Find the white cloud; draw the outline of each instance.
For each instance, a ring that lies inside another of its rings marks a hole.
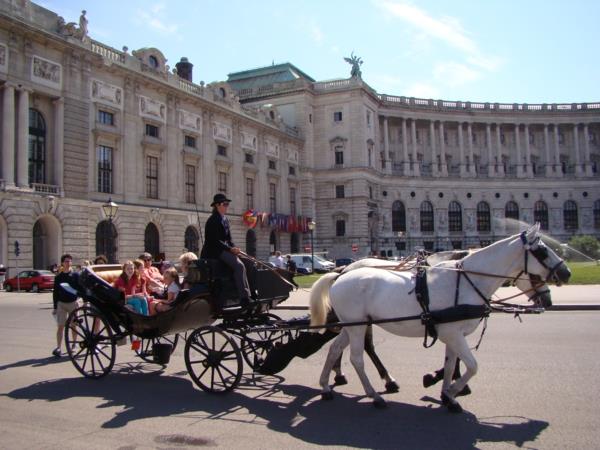
[[[313,41],[319,44],[323,41],[324,35],[317,23],[313,20],[312,19],[309,25],[309,29],[310,35]]]
[[[140,24],[148,27],[164,35],[175,35],[179,28],[177,24],[165,22],[160,16],[161,16],[166,7],[163,3],[157,3],[149,6],[148,10],[138,10],[138,16],[136,21]]]
[[[469,66],[455,62],[443,62],[435,65],[433,72],[434,78],[439,82],[451,87],[455,87],[475,81],[481,78],[481,73]]]
[[[403,95],[411,97],[414,97],[426,99],[434,99],[440,97],[439,90],[434,86],[430,84],[423,82],[416,82],[411,85],[407,87],[404,91]]]

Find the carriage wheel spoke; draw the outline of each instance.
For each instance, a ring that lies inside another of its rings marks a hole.
[[[205,357],[208,357],[208,351],[204,350],[203,348],[199,347],[195,344],[191,344],[191,348]]]

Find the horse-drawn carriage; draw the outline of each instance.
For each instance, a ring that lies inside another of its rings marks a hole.
[[[418,267],[427,277],[415,276],[415,270],[396,270],[371,261],[364,267],[324,275],[311,289],[310,318],[297,323],[281,320],[268,310],[287,298],[293,286],[272,269],[260,269],[252,264],[248,266],[250,287],[256,292],[256,305],[251,312],[241,308],[224,279],[209,268],[192,289],[180,293],[172,310],[156,316],[139,316],[122,307],[120,293],[90,271],[84,271],[81,277],[82,297],[90,303],[71,314],[65,331],[69,354],[73,363],[84,376],[96,378],[106,375],[113,368],[116,344],[128,335],[137,335],[145,340],[139,354],[142,358],[164,364],[182,332],[194,330],[185,336],[185,360],[188,372],[198,387],[209,392],[226,392],[236,387],[241,378],[244,358],[252,369],[262,373],[274,373],[284,367],[293,356],[309,355],[327,340],[337,336],[330,349],[320,380],[324,400],[332,398],[329,376],[345,347],[350,345],[352,362],[368,396],[373,398],[375,406],[384,406],[385,402],[372,386],[364,372],[362,356],[367,328],[375,324],[396,335],[411,337],[438,337],[447,347],[441,400],[452,412],[461,410],[455,399],[476,371],[476,361],[465,339],[494,308],[514,313],[525,312],[520,306],[491,300],[491,296],[506,280],[510,280],[528,297],[544,306],[551,304],[547,282],[563,283],[569,280],[570,272],[563,260],[542,242],[538,224],[517,235],[501,240],[486,248],[455,258],[444,258],[428,267]],[[295,335],[295,330],[338,328],[339,333],[315,339],[307,333]],[[467,372],[454,381],[453,372],[458,359],[465,364]],[[283,357],[267,370],[267,361],[274,355]],[[332,325],[329,317],[332,310],[338,321]],[[76,339],[71,340],[69,327],[75,328]],[[198,269],[206,268],[207,263],[200,260]],[[294,353],[280,355],[282,347]],[[378,371],[392,385],[386,372]]]
[[[254,262],[245,260],[250,287],[255,296],[255,302],[246,308],[239,305],[239,296],[227,269],[217,261],[199,260],[189,267],[196,281],[191,288],[182,290],[174,301],[170,310],[149,316],[137,314],[125,306],[123,294],[109,283],[100,271],[96,272],[91,268],[84,269],[79,276],[79,293],[86,304],[70,314],[65,329],[65,338],[69,357],[79,372],[89,378],[100,378],[110,373],[115,363],[117,346],[127,343],[127,337],[142,341],[135,350],[138,356],[148,362],[166,365],[179,341],[183,338],[185,342],[184,356],[188,373],[196,384],[205,391],[219,393],[234,389],[242,378],[243,360],[253,369],[265,353],[280,339],[286,338],[286,331],[273,331],[270,327],[280,319],[268,310],[287,299],[294,285],[277,271],[260,267]],[[269,330],[262,333],[262,326]]]

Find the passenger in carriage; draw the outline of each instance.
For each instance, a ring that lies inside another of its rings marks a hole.
[[[130,259],[123,264],[123,270],[121,274],[113,284],[113,286],[125,294],[126,305],[130,306],[133,311],[139,314],[148,315],[148,305],[145,293],[145,284],[140,275],[136,272],[134,264]]]
[[[156,267],[152,266],[152,255],[147,252],[143,252],[139,257],[140,260],[143,261],[143,268],[141,272],[142,277],[146,280],[146,287],[148,291],[152,293],[156,296],[160,298],[164,298],[163,294],[165,286],[163,281],[163,277],[160,272]]]
[[[198,258],[196,254],[192,252],[186,252],[179,257],[180,266],[183,277],[183,289],[189,289],[193,283],[188,279],[188,270],[191,262],[197,260]]]
[[[231,201],[223,193],[219,193],[214,196],[211,206],[213,208],[212,213],[205,225],[205,233],[206,239],[201,252],[201,258],[218,259],[222,261],[230,267],[233,271],[235,283],[238,291],[241,298],[240,303],[244,307],[249,305],[251,300],[251,293],[247,277],[245,266],[239,258],[240,250],[232,241],[229,222],[225,214]]]
[[[163,274],[164,281],[167,283],[167,298],[163,300],[156,300],[155,308],[157,313],[167,311],[171,309],[171,303],[175,300],[181,289],[179,279],[179,274],[175,268],[168,268]]]

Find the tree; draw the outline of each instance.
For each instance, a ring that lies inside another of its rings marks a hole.
[[[592,259],[598,259],[600,256],[600,242],[595,237],[587,235],[581,236],[575,236],[570,239],[568,243],[569,247],[576,250],[577,252],[570,251],[569,256],[570,259],[580,259],[584,256],[576,254],[579,252],[588,257]]]

